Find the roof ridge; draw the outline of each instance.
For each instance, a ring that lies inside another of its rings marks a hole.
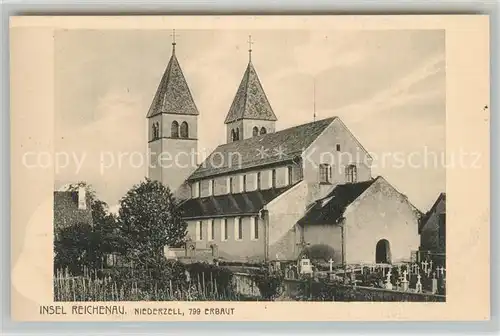
[[[243,117],[245,114],[247,108],[248,100],[248,89],[250,78],[251,65],[251,61],[248,62],[247,68],[244,75],[244,79],[246,75],[246,78],[244,92],[244,93],[243,114],[241,119],[243,119]]]
[[[183,80],[186,84],[188,94],[192,101],[196,110],[198,113],[199,115],[199,111],[193,96],[191,90],[190,86],[188,85],[187,80],[184,74],[184,71],[183,71],[177,58],[175,52],[174,52],[172,56],[173,58],[174,56],[180,70],[180,74]]]
[[[296,157],[301,155],[322,133],[338,117],[332,117],[304,124],[294,126],[280,131],[219,145],[214,149],[194,171],[187,179],[192,180],[214,175],[223,174],[232,171],[240,171],[246,169],[293,160]],[[232,153],[238,153],[237,162],[235,158]],[[218,161],[217,166],[213,161],[214,157]],[[221,155],[219,159],[215,157]]]
[[[331,119],[332,121],[336,119],[337,117],[338,116],[334,116],[306,123],[297,125],[277,131],[274,132],[256,136],[245,139],[239,140],[238,143],[240,144],[243,142],[249,142],[256,139],[261,138],[263,139],[267,137],[271,137],[279,135],[284,132],[292,130],[298,128],[317,123],[324,122]],[[214,150],[214,151],[219,148],[227,146],[230,146],[237,142],[230,142],[228,143],[222,144],[217,146]]]

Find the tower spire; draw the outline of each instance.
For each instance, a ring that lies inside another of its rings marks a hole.
[[[176,33],[174,28],[171,35],[172,37],[172,53],[175,54],[176,40]]]
[[[255,42],[252,42],[252,39],[250,34],[249,36],[248,43],[249,47],[248,51],[249,53],[249,62],[251,62],[252,45]]]

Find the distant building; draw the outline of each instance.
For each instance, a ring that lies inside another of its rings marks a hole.
[[[226,143],[218,146],[199,167],[180,165],[162,167],[152,160],[148,176],[170,187],[183,200],[181,207],[188,225],[188,236],[202,250],[216,245],[220,258],[236,261],[295,260],[307,249],[316,244],[329,246],[336,261],[340,260],[343,252],[348,262],[396,261],[410,258],[411,251],[419,248],[418,225],[419,211],[412,206],[405,196],[399,193],[383,177],[373,179],[371,173],[372,158],[338,116],[320,120],[277,131],[277,118],[266,95],[255,68],[250,59],[224,122],[226,126]],[[170,157],[184,157],[187,152],[197,149],[198,112],[176,56],[174,44],[173,53],[147,116],[149,124],[149,147],[152,152],[168,153]],[[341,239],[339,218],[346,218]]]
[[[420,222],[419,232],[420,234],[420,251],[428,251],[434,253],[446,253],[446,193],[441,193],[431,208],[422,218]]]
[[[77,191],[71,191],[67,190],[63,191],[54,191],[54,228],[59,229],[69,227],[78,223],[85,223],[91,225],[93,224],[92,212],[91,208],[90,199],[84,187],[80,187]]]

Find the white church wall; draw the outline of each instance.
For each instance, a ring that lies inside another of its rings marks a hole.
[[[379,177],[359,198],[348,206],[344,214],[345,220],[345,233],[346,263],[375,263],[377,242],[383,239],[389,240],[391,262],[396,262],[406,260],[410,260],[411,252],[417,250],[419,245],[418,224],[418,214],[406,198],[396,190],[383,178]]]
[[[320,186],[320,178],[319,165],[323,163],[330,164],[332,169],[331,184],[346,183],[345,166],[352,163],[356,164],[357,170],[357,181],[365,181],[371,179],[371,170],[370,166],[371,162],[366,152],[362,149],[357,141],[340,120],[336,118],[311,145],[303,154],[304,179],[308,185],[309,189],[308,196],[308,204],[326,195],[331,189]],[[340,145],[340,151],[337,151],[337,145]]]
[[[288,260],[295,259],[301,250],[297,244],[299,240],[298,233],[295,229],[296,222],[303,216],[306,206],[306,201],[307,187],[305,183],[301,182],[290,189],[268,204],[267,208],[269,212],[269,256],[272,261],[278,254],[280,260]]]

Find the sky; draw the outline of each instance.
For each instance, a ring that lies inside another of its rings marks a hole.
[[[248,34],[252,35],[252,61],[277,118],[277,130],[312,121],[315,105],[317,120],[337,115],[375,159],[372,176],[381,175],[422,211],[427,211],[445,188],[445,169],[440,160],[445,152],[446,89],[445,78],[445,34],[443,30],[331,31],[282,30],[235,31],[223,30],[176,30],[176,54],[200,113],[198,124],[199,150],[207,154],[227,139],[224,121],[248,62]],[[55,152],[66,158],[55,163],[55,187],[80,181],[90,183],[99,197],[114,209],[127,190],[146,177],[147,166],[141,165],[139,153],[146,157],[147,139],[146,114],[171,55],[172,30],[60,30],[55,33]],[[406,164],[396,161],[395,157],[403,158]]]

